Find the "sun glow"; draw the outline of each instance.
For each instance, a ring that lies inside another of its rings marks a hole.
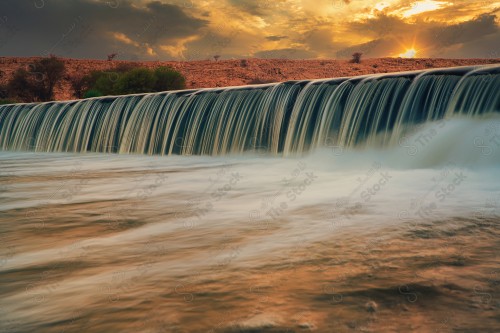
[[[417,52],[414,48],[406,50],[404,53],[399,54],[399,57],[406,58],[415,58]]]
[[[403,12],[403,17],[407,18],[424,12],[431,11],[442,8],[443,6],[448,5],[448,2],[437,1],[433,0],[422,0],[424,1],[419,1],[413,4],[411,8],[410,9]]]

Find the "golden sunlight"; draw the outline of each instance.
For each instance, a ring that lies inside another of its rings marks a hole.
[[[399,57],[406,58],[415,58],[417,52],[414,48],[406,50],[404,53],[399,54]]]
[[[433,0],[422,0],[424,1],[419,1],[414,3],[410,9],[403,12],[403,17],[407,18],[424,12],[431,11],[442,8],[443,6],[448,4],[448,2],[437,1]]]

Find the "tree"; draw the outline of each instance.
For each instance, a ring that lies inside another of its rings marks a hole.
[[[10,99],[9,98],[9,94],[7,85],[3,84],[0,83],[0,105],[7,104],[11,104],[16,102]]]
[[[115,53],[112,53],[107,55],[107,60],[110,61],[114,60],[117,56],[119,54]]]
[[[14,98],[24,102],[33,102],[37,100],[36,88],[34,85],[33,81],[30,77],[30,73],[24,68],[18,68],[14,73],[7,85],[8,97]]]
[[[351,63],[355,63],[359,64],[361,62],[361,58],[363,53],[359,52],[356,52],[352,54],[352,58]]]
[[[25,102],[46,101],[52,100],[54,97],[54,89],[56,85],[63,77],[65,70],[64,62],[52,55],[49,57],[40,59],[29,65],[28,69],[20,68],[16,71],[8,83],[8,91],[10,96]]]
[[[57,83],[61,80],[63,76],[65,71],[65,67],[64,62],[60,60],[55,56],[51,55],[50,57],[44,58],[33,63],[31,70],[32,77],[34,78],[36,88],[38,92],[38,96],[41,101],[48,101],[53,99],[54,89]]]

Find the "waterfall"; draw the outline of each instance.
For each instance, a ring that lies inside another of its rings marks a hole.
[[[296,81],[250,86],[177,91],[135,95],[102,97],[73,101],[4,105],[0,106],[0,149],[45,152],[91,152],[147,154],[216,155],[242,153],[248,151],[261,151],[275,155],[298,154],[327,145],[355,148],[370,145],[393,146],[405,130],[412,126],[431,121],[459,116],[471,117],[500,111],[500,65],[491,65],[371,75],[347,78]]]

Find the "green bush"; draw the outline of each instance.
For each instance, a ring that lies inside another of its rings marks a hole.
[[[116,86],[122,74],[115,72],[94,72],[90,81],[91,83],[90,85],[91,89],[100,91],[104,95],[112,95],[119,94]]]
[[[86,91],[83,96],[83,98],[89,98],[103,96],[103,94],[98,90],[93,89]]]
[[[0,105],[11,104],[17,103],[16,102],[16,101],[8,99],[0,99]]]
[[[150,70],[146,68],[137,68],[132,70],[121,75],[118,80],[116,84],[116,89],[119,94],[127,94],[142,93],[153,92],[156,81],[154,73]]]
[[[184,76],[180,73],[171,68],[167,67],[158,67],[154,72],[155,81],[154,90],[155,92],[164,91],[185,89],[185,80]]]
[[[92,97],[98,92],[98,96],[107,95],[117,95],[156,92],[172,90],[185,89],[185,79],[182,74],[169,67],[159,67],[154,70],[142,67],[138,67],[133,64],[124,64],[116,67],[113,71],[95,71],[83,78],[84,83],[86,88],[84,90],[88,92],[93,90]],[[76,96],[78,90],[74,88]],[[86,93],[83,97],[88,97]]]

